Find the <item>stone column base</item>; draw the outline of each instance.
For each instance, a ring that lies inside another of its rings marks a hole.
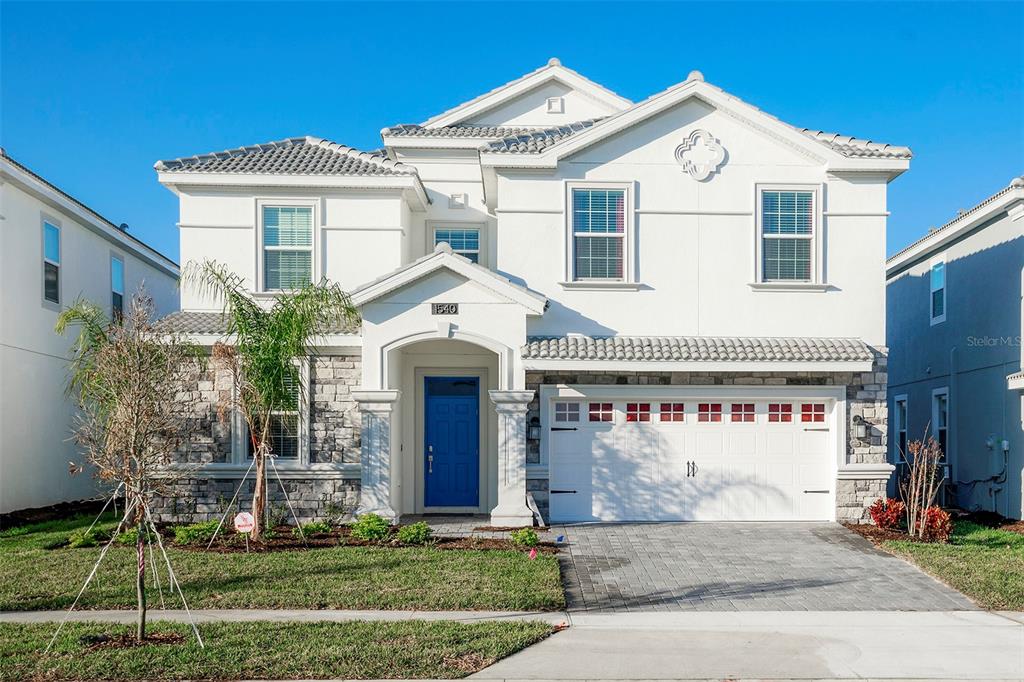
[[[526,505],[525,500],[522,507],[504,508],[500,505],[491,511],[490,518],[490,525],[497,527],[531,527],[533,524],[533,514]]]

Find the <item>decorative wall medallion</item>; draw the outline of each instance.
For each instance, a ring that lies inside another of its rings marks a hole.
[[[696,129],[675,149],[675,158],[681,166],[683,171],[687,172],[692,178],[698,181],[703,181],[718,170],[725,158],[725,149],[711,134],[704,130]]]

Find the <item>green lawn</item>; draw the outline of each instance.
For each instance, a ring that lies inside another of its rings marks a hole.
[[[219,554],[168,548],[171,561],[191,608],[294,608],[468,610],[547,610],[565,607],[557,558],[543,553],[531,561],[524,551],[499,551],[442,550],[431,548],[338,547],[300,551]],[[86,529],[93,519],[73,519],[0,532],[0,610],[66,609],[88,575],[101,548],[45,549],[76,528]],[[78,606],[82,609],[134,607],[134,549],[114,544]],[[149,604],[160,604],[154,589]],[[166,598],[166,574],[161,570]]]
[[[187,637],[185,643],[149,645],[139,648],[102,648],[89,650],[82,636],[130,631],[130,626],[90,623],[68,623],[51,652],[45,656],[41,654],[55,631],[56,624],[0,625],[0,680],[119,680],[381,678],[459,678],[484,667],[546,637],[553,630],[548,624],[536,622],[489,622],[470,624],[446,622],[409,621],[405,622],[277,623],[262,622],[205,624],[199,628],[207,648],[200,649],[187,624],[150,623],[150,632],[177,632]]]
[[[911,560],[923,569],[967,595],[986,608],[1004,610],[1024,610],[1024,535],[961,521],[955,524],[954,532],[948,544],[931,544],[901,541],[888,541],[883,544],[890,550]]]

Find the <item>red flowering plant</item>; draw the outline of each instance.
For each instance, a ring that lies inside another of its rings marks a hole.
[[[869,507],[869,513],[876,526],[883,529],[895,529],[899,527],[900,521],[905,513],[905,505],[901,500],[883,498],[879,498]]]
[[[926,509],[921,519],[919,535],[922,539],[944,543],[948,541],[952,532],[952,522],[950,514],[939,506],[933,505]]]

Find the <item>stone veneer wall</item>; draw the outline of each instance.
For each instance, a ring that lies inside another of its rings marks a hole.
[[[621,372],[527,371],[526,388],[537,392],[527,414],[527,424],[540,420],[539,390],[542,385],[558,384],[684,386],[707,385],[845,385],[847,389],[847,462],[852,463],[886,463],[887,419],[886,393],[887,373],[887,348],[876,349],[873,371],[861,373],[841,372],[768,372],[746,373],[718,372]],[[857,522],[869,520],[866,508],[877,498],[886,495],[886,480],[838,480],[836,497],[838,522]],[[527,490],[532,492],[545,518],[548,511],[548,479],[527,479]],[[540,464],[540,440],[527,438],[527,464]],[[865,440],[857,439],[852,420],[858,414],[872,425]]]
[[[357,354],[315,356],[310,359],[309,390],[309,455],[311,464],[322,465],[358,464],[360,460],[360,412],[350,392],[359,386],[361,357]],[[196,363],[177,396],[179,400],[194,398],[198,400],[191,412],[182,416],[190,422],[191,439],[179,449],[174,461],[182,465],[232,464],[231,419],[221,419],[220,410],[230,403],[232,380],[231,371],[212,357]],[[301,522],[330,518],[339,519],[350,515],[358,505],[360,482],[358,476],[345,478],[341,469],[312,472],[287,470],[278,465],[287,496]],[[197,469],[194,473],[176,482],[170,494],[154,503],[153,511],[164,521],[189,522],[220,518],[240,485],[241,471],[217,475],[216,471]],[[269,512],[276,517],[292,522],[283,491],[272,470],[268,470]],[[250,508],[255,484],[251,473],[232,511]],[[235,464],[247,466],[247,460]]]

